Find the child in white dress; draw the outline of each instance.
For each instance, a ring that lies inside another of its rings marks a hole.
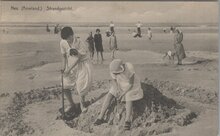
[[[125,130],[129,130],[131,126],[131,118],[132,108],[133,102],[139,100],[143,98],[143,91],[141,87],[140,79],[139,78],[136,74],[134,70],[134,68],[132,64],[128,62],[124,63],[123,61],[119,59],[116,59],[112,61],[110,65],[110,72],[111,76],[113,79],[113,83],[111,88],[107,95],[102,107],[101,112],[98,118],[95,122],[94,124],[97,125],[104,123],[104,118],[103,120],[106,111],[108,108],[113,98],[114,97],[118,98],[119,101],[125,101],[126,105],[126,115],[124,128]]]

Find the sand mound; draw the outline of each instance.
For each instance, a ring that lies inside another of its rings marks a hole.
[[[115,101],[112,102],[112,105],[108,111],[105,117],[106,123],[99,126],[94,126],[93,124],[97,117],[101,109],[101,106],[105,95],[108,91],[109,85],[109,81],[99,81],[94,83],[91,91],[86,99],[90,102],[87,113],[82,114],[78,117],[73,120],[64,122],[70,127],[82,131],[92,135],[124,136],[130,135],[134,136],[151,135],[165,133],[170,132],[176,126],[185,126],[193,122],[193,119],[200,115],[183,106],[178,103],[173,99],[168,98],[166,94],[179,95],[193,100],[199,102],[211,104],[217,104],[217,96],[216,94],[203,89],[184,86],[169,82],[152,81],[147,79],[142,83],[142,87],[144,91],[144,99],[134,102],[134,107],[132,129],[129,131],[123,131],[123,127],[125,116],[125,105],[123,104],[116,105]],[[10,105],[6,110],[6,113],[0,115],[0,120],[1,124],[0,125],[1,135],[5,136],[8,135],[30,135],[34,134],[36,130],[35,130],[25,122],[23,114],[27,112],[25,107],[30,104],[35,104],[46,101],[55,100],[60,101],[59,99],[61,91],[59,86],[55,86],[57,87],[52,87],[34,90],[26,93],[14,93],[12,101]]]
[[[105,118],[106,122],[105,124],[98,126],[94,126],[93,124],[99,113],[102,103],[95,103],[89,106],[88,112],[73,120],[66,122],[69,126],[85,132],[91,133],[95,133],[97,135],[107,135],[114,136],[112,135],[119,136],[125,136],[131,133],[131,134],[135,136],[146,135],[150,135],[163,133],[170,132],[174,126],[178,125],[179,126],[184,126],[190,124],[197,115],[193,112],[176,103],[174,100],[169,98],[165,96],[156,88],[151,85],[142,82],[142,87],[144,91],[144,98],[134,103],[134,107],[133,117],[132,130],[127,132],[123,131],[123,127],[125,116],[125,111],[124,104],[116,105],[116,102],[112,102],[112,105],[108,111]],[[98,94],[97,90],[94,91]],[[118,110],[116,110],[116,106]]]

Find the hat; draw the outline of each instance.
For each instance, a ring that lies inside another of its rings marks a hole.
[[[120,59],[117,59],[113,60],[110,64],[110,73],[117,74],[115,73],[120,73],[124,71],[124,68],[122,64],[123,64],[123,61]]]

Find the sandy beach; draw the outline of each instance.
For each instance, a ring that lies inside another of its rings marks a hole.
[[[165,52],[169,50],[173,50],[173,34],[167,33],[163,33],[161,28],[152,28],[153,34],[152,41],[148,40],[147,36],[145,31],[142,38],[133,38],[128,32],[126,27],[117,28],[116,33],[118,41],[119,51],[116,52],[116,57],[132,63],[135,67],[136,73],[140,76],[145,95],[143,100],[137,102],[135,115],[131,131],[125,132],[120,130],[123,121],[115,119],[114,105],[110,110],[108,122],[100,126],[94,126],[93,123],[98,114],[105,95],[108,91],[110,84],[109,63],[111,62],[110,53],[108,47],[108,37],[103,33],[108,29],[102,26],[101,31],[103,36],[104,56],[105,60],[103,64],[93,63],[94,79],[92,89],[86,99],[89,102],[88,111],[73,120],[65,122],[57,118],[60,114],[58,110],[61,106],[60,70],[61,66],[61,57],[59,45],[60,36],[52,33],[47,33],[43,27],[31,28],[27,29],[14,27],[16,28],[8,28],[8,33],[1,33],[0,38],[0,125],[0,135],[4,136],[9,135],[27,136],[31,135],[36,136],[58,136],[62,135],[93,136],[99,135],[116,136],[126,136],[130,135],[135,136],[149,135],[170,136],[216,136],[218,132],[218,55],[218,28],[203,28],[197,27],[181,28],[184,34],[183,44],[186,51],[186,58],[181,66],[171,64],[167,58],[163,59]],[[94,27],[72,27],[83,42],[90,31],[95,31]],[[156,105],[156,110],[152,110],[152,100]],[[76,93],[74,93],[75,102],[79,101]],[[126,111],[122,111],[123,118]],[[125,105],[120,105],[122,110]],[[68,100],[65,100],[66,105]]]

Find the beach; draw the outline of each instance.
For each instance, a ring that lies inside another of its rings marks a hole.
[[[139,136],[143,135],[178,136],[186,136],[195,135],[202,136],[211,135],[216,136],[218,132],[218,54],[218,27],[182,27],[181,29],[184,35],[183,44],[186,51],[186,57],[181,66],[170,63],[168,59],[163,59],[164,54],[169,50],[173,51],[174,34],[168,33],[163,33],[162,27],[152,27],[153,36],[152,40],[148,40],[144,27],[143,38],[133,38],[128,31],[129,27],[115,27],[119,50],[116,53],[116,57],[134,64],[136,73],[140,76],[145,92],[145,98],[137,111],[144,113],[135,118],[131,132],[120,132],[121,121],[117,121],[111,113],[113,125],[106,124],[99,126],[93,126],[94,117],[96,117],[110,85],[109,63],[111,62],[110,53],[108,45],[108,37],[105,36],[106,27],[100,27],[103,38],[104,54],[105,61],[101,64],[93,63],[94,80],[92,89],[89,95],[86,99],[90,103],[87,113],[81,115],[72,121],[67,122],[57,119],[59,115],[58,109],[61,107],[61,90],[60,86],[61,76],[60,72],[61,66],[61,57],[59,43],[61,39],[59,34],[47,33],[45,27],[9,27],[6,34],[1,31],[0,42],[0,110],[0,135],[34,135],[32,136],[67,135],[89,136],[98,135],[132,135]],[[95,33],[96,27],[73,27],[74,33],[84,42],[89,32]],[[155,101],[162,110],[164,114],[159,114],[159,111],[152,112],[149,107],[150,103],[149,100]],[[146,124],[149,118],[156,115],[160,117],[159,121],[153,121]],[[168,106],[174,107],[175,114],[174,115]],[[75,101],[78,102],[77,94],[74,94]],[[66,105],[68,100],[65,100]],[[141,108],[145,109],[143,112]]]

